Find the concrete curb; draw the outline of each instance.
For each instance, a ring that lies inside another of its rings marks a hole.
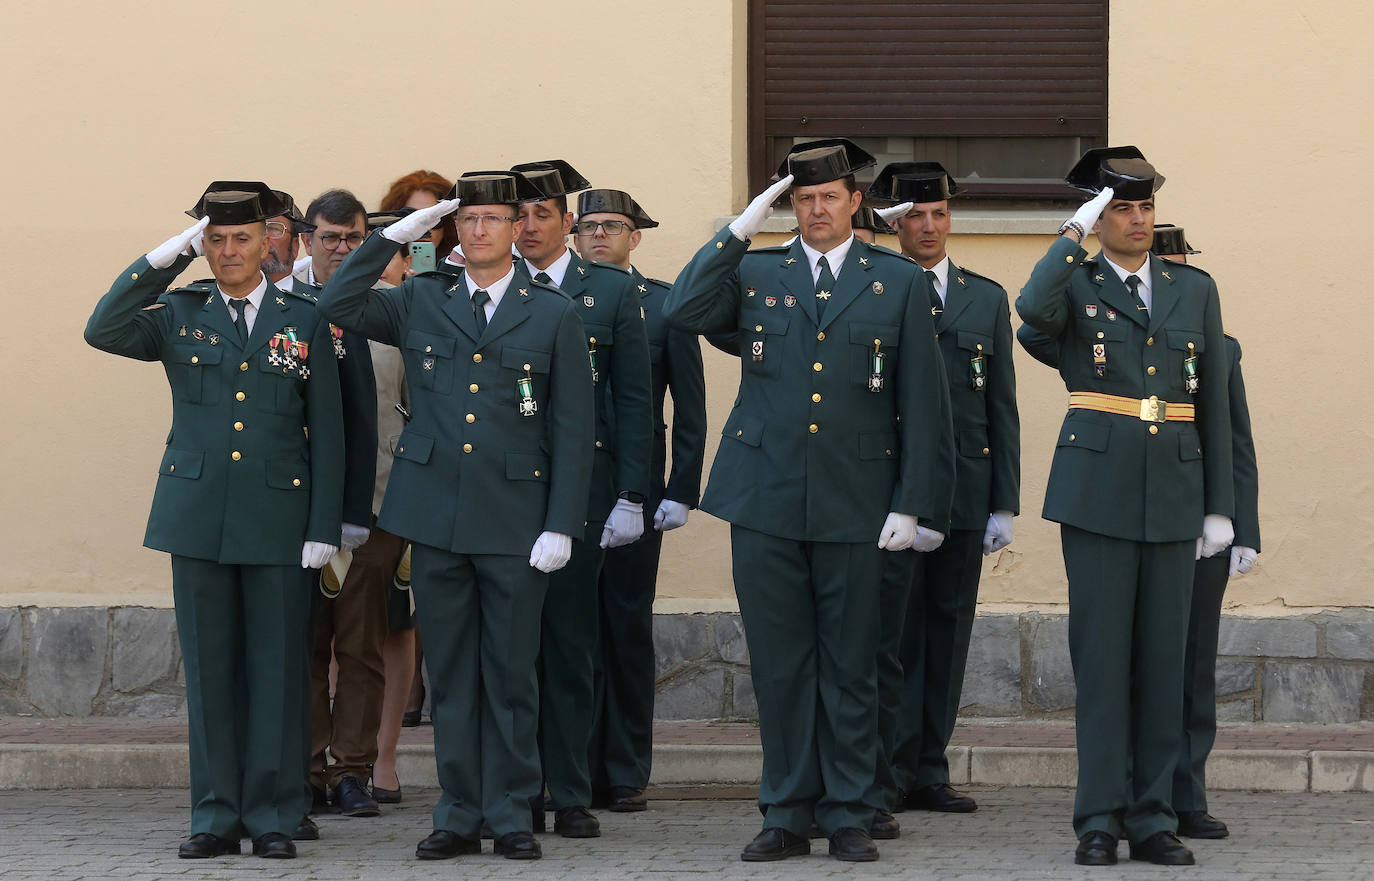
[[[92,745],[0,744],[0,790],[185,788],[190,784],[185,745]],[[1208,784],[1211,789],[1292,792],[1374,792],[1374,751],[1288,750],[1235,750],[1215,750],[1208,765]],[[955,746],[948,751],[953,784],[1052,787],[1074,787],[1077,767],[1074,749],[1060,747]],[[760,776],[762,753],[758,746],[663,744],[654,749],[653,786],[757,786]],[[428,746],[402,746],[398,752],[398,772],[404,787],[438,787],[432,751]]]

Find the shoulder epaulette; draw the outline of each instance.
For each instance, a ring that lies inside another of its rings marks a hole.
[[[871,244],[865,243],[870,251],[876,252],[882,254],[896,257],[908,263],[915,263],[916,261],[910,257],[899,252],[878,244]]]
[[[197,280],[181,287],[170,290],[165,293],[170,294],[192,294],[200,296],[213,293],[215,287],[215,283],[213,279],[207,279],[203,280]]]
[[[613,270],[622,274],[627,275],[631,274],[629,270],[617,264],[598,261],[587,261],[587,266]]]
[[[1238,338],[1233,334],[1228,331],[1223,331],[1223,335],[1228,338],[1237,342],[1238,342]]]
[[[1005,291],[1002,285],[995,280],[964,267],[951,264],[959,273],[987,282]]]
[[[666,289],[672,289],[672,283],[658,279],[646,277],[646,281]]]
[[[750,248],[746,253],[750,254],[771,253],[785,253],[790,250],[791,245],[789,244]]]
[[[1202,275],[1204,277],[1211,278],[1210,274],[1205,270],[1191,263],[1183,263],[1175,263],[1170,267],[1171,271],[1175,267]]]
[[[281,293],[288,294],[304,301],[312,303],[316,302],[318,300],[318,296],[312,293],[308,294],[297,291],[293,285],[292,289],[287,290]],[[319,288],[315,288],[315,290],[319,290]]]
[[[570,296],[560,288],[550,283],[546,283],[530,278],[526,289],[535,289],[544,292],[554,294],[565,300],[571,300]]]

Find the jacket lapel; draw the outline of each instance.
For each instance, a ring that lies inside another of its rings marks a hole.
[[[1151,253],[1149,259],[1151,276],[1152,300],[1148,329],[1147,333],[1153,337],[1180,299],[1180,293],[1167,264]]]
[[[1099,253],[1093,260],[1091,280],[1099,289],[1099,298],[1125,317],[1143,327],[1147,325],[1147,317],[1144,311],[1137,309],[1135,301],[1113,268],[1109,266]]]
[[[796,299],[813,324],[818,324],[815,300],[815,288],[810,269],[809,263],[798,236],[779,264],[781,283]]]
[[[205,300],[199,315],[200,324],[213,334],[217,334],[221,339],[238,348],[238,338],[229,309],[217,284],[212,287],[212,292]]]
[[[835,287],[824,311],[824,317],[819,325],[822,330],[831,325],[844,310],[869,285],[865,274],[873,267],[867,256],[867,244],[854,237],[838,276]]]
[[[530,282],[525,266],[522,261],[517,263],[514,275],[478,342],[490,341],[508,332],[528,318],[528,309],[530,301],[528,289]]]
[[[448,296],[441,309],[450,319],[469,339],[476,341],[479,336],[470,294],[467,287],[465,271],[460,270],[449,287],[445,291]]]
[[[960,314],[972,304],[972,296],[968,289],[966,280],[956,265],[951,262],[947,276],[945,300],[942,313],[938,316],[935,327],[937,333],[943,333],[953,324]]]
[[[269,282],[251,331],[247,345],[244,351],[245,355],[254,352],[263,346],[288,323],[290,307],[288,298]],[[307,338],[301,342],[310,343]]]

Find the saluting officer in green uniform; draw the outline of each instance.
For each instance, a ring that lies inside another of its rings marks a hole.
[[[107,352],[163,364],[173,393],[173,425],[161,463],[144,545],[172,554],[173,593],[186,679],[191,778],[192,836],[180,846],[180,857],[201,858],[240,853],[239,837],[246,831],[258,856],[288,858],[297,855],[290,836],[308,808],[305,789],[306,647],[311,588],[299,570],[320,568],[339,547],[344,463],[340,390],[329,330],[310,299],[272,287],[260,268],[267,251],[265,220],[287,210],[270,188],[259,182],[213,182],[190,214],[200,222],[133,263],[99,302],[84,332],[88,343]],[[199,252],[207,257],[214,279],[163,292]]]
[[[930,286],[913,261],[855,239],[850,218],[861,202],[852,174],[875,160],[849,141],[835,139],[796,145],[777,173],[781,178],[696,254],[669,295],[664,311],[673,325],[695,333],[738,333],[742,359],[739,397],[725,425],[701,508],[731,523],[733,574],[751,657],[764,749],[760,805],[765,812],[764,829],[743,851],[743,860],[774,860],[810,852],[805,834],[813,818],[830,841],[830,854],[844,860],[873,860],[879,856],[868,831],[874,808],[865,801],[873,784],[878,749],[876,671],[882,554],[939,537],[918,519],[939,519],[935,450],[949,442],[948,395],[929,310]],[[802,232],[789,247],[748,250],[748,239],[760,230],[774,200],[789,188]]]
[[[1075,674],[1078,783],[1075,807],[1076,862],[1095,866],[1116,863],[1118,837],[1129,837],[1132,858],[1163,864],[1192,864],[1193,854],[1176,839],[1177,819],[1169,804],[1182,727],[1183,664],[1194,559],[1218,553],[1231,544],[1234,496],[1227,368],[1217,287],[1206,273],[1185,265],[1163,263],[1150,255],[1156,191],[1164,180],[1134,147],[1090,149],[1068,175],[1068,183],[1097,194],[1076,213],[1032,273],[1016,303],[1022,319],[1058,343],[1060,370],[1070,396],[1049,479],[1043,516],[1060,523],[1070,602],[1070,650]],[[1097,233],[1103,252],[1090,260],[1080,245],[1089,228]]]
[[[640,538],[644,528],[643,508],[648,495],[652,423],[650,355],[639,298],[629,270],[612,264],[586,262],[564,244],[573,224],[566,197],[591,185],[563,159],[519,164],[511,169],[527,175],[546,197],[521,206],[522,231],[516,242],[524,267],[533,278],[553,284],[570,298],[585,327],[584,348],[593,376],[596,432],[594,463],[584,527],[569,564],[552,578],[544,610],[540,657],[540,747],[545,781],[555,812],[555,831],[566,837],[594,837],[600,834],[599,822],[589,810],[593,797],[589,761],[596,716],[595,671],[600,650],[598,584],[605,549],[624,546]]]
[[[594,437],[591,377],[581,321],[573,304],[553,287],[529,279],[509,250],[520,229],[518,205],[544,196],[517,172],[480,172],[463,175],[454,187],[458,197],[412,213],[371,237],[336,271],[321,295],[319,310],[339,325],[402,350],[413,414],[400,438],[377,527],[411,541],[412,584],[429,666],[440,796],[433,815],[434,831],[416,847],[420,859],[440,859],[480,852],[479,831],[484,819],[494,831],[495,852],[517,860],[539,858],[529,804],[541,790],[537,745],[538,689],[535,667],[548,574],[565,565],[583,525]],[[421,273],[388,290],[369,290],[399,248],[419,238],[454,210],[466,266]]]
[[[951,262],[946,246],[951,224],[950,198],[958,193],[957,181],[937,162],[897,162],[884,167],[868,190],[870,198],[911,205],[893,219],[903,253],[920,264],[935,293],[929,304],[949,383],[955,441],[951,515],[946,541],[928,554],[897,554],[887,561],[883,587],[884,636],[880,656],[880,724],[885,746],[877,778],[887,805],[948,812],[971,812],[978,807],[972,798],[952,788],[945,754],[957,717],[981,571],[981,556],[1004,548],[1012,539],[1012,519],[1019,510],[1020,445],[1009,303],[1006,291],[997,283]]]
[[[704,371],[698,337],[669,327],[662,308],[671,284],[643,276],[631,263],[631,253],[641,242],[642,231],[659,226],[627,192],[594,188],[579,193],[574,243],[582,259],[615,265],[630,272],[644,318],[651,363],[653,414],[649,496],[645,508],[643,536],[632,544],[607,549],[599,583],[601,643],[597,666],[597,708],[591,755],[594,802],[619,813],[646,809],[644,794],[651,772],[655,669],[652,612],[663,533],[684,525],[699,499],[706,431]],[[668,445],[663,403],[670,392],[673,406],[672,466],[666,480]]]

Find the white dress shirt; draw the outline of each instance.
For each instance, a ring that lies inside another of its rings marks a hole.
[[[545,272],[550,278],[552,284],[561,288],[571,262],[572,252],[565,246],[562,254],[546,269],[540,270],[527,260],[525,261],[530,277],[533,278],[541,271]]]
[[[1152,308],[1152,288],[1151,269],[1148,254],[1145,263],[1136,272],[1129,271],[1114,263],[1103,254],[1103,259],[1114,271],[1125,286],[1127,277],[1133,275],[1140,279],[1137,291],[1149,315]],[[1130,285],[1126,285],[1128,292]]]
[[[947,254],[938,264],[930,269],[924,271],[929,271],[935,273],[935,279],[932,284],[943,305],[946,301],[946,293],[948,289],[948,277],[951,264]]]
[[[831,273],[837,280],[845,259],[854,239],[852,235],[830,251],[823,253],[816,250],[806,243],[805,238],[801,239],[802,248],[809,262],[814,287],[819,278],[819,261],[822,256],[826,257]]]
[[[474,281],[470,278],[466,278],[466,283],[469,288],[469,296],[474,296],[477,289],[486,290],[491,299],[484,307],[487,320],[489,323],[514,276],[514,264],[512,263],[507,273],[499,280],[483,288],[476,287]]]
[[[260,284],[246,297],[248,304],[244,310],[244,319],[248,335],[251,335],[256,318],[267,290],[268,281],[266,276],[262,274]],[[235,318],[236,312],[229,305],[234,299],[221,291],[221,295],[229,311],[230,319]]]

